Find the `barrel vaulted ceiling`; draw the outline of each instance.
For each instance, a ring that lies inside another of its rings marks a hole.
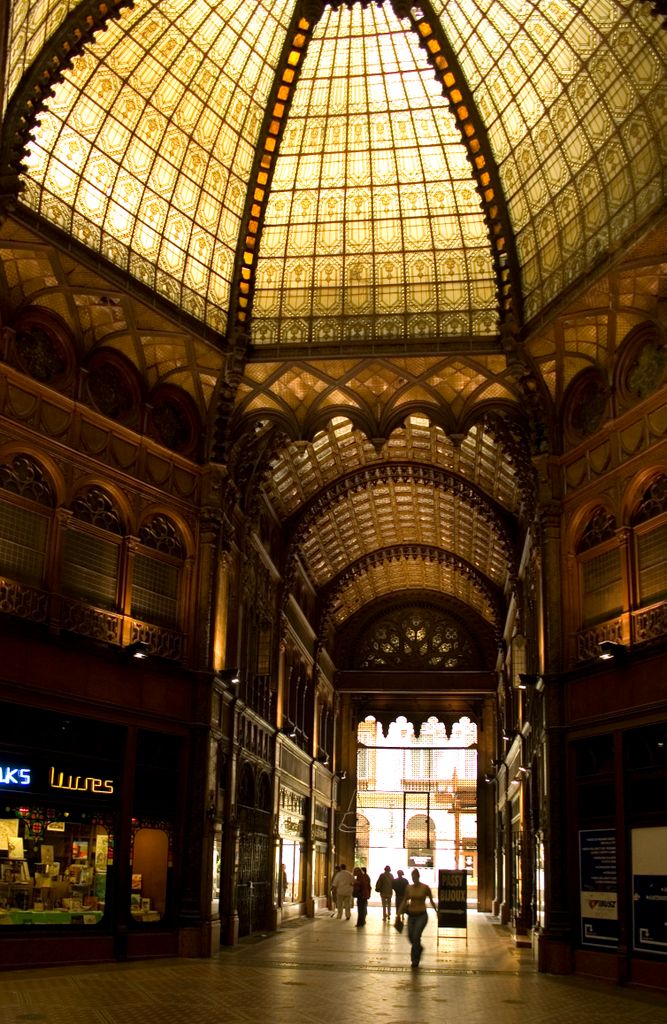
[[[666,40],[663,18],[644,0],[435,0],[429,3],[214,0],[9,0],[6,28],[0,178],[5,218],[0,225],[0,272],[7,322],[28,306],[44,306],[68,325],[82,354],[112,348],[133,362],[149,387],[169,382],[189,393],[207,427],[206,457],[226,463],[248,510],[267,500],[288,538],[285,573],[304,572],[319,598],[321,623],[344,624],[373,602],[395,595],[441,593],[498,636],[518,568],[525,529],[534,501],[531,455],[559,448],[560,403],[573,378],[591,366],[608,369],[625,335],[648,319],[659,320],[664,287],[664,134]]]

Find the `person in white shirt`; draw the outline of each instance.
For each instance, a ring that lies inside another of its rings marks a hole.
[[[346,920],[350,919],[351,913],[354,879],[352,872],[348,871],[345,864],[341,864],[332,881],[332,886],[336,893],[337,917],[340,920],[344,911]]]

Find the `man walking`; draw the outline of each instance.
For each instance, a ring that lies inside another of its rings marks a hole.
[[[391,906],[393,894],[393,889],[394,877],[388,864],[378,878],[375,889],[380,895],[382,903],[383,917],[383,921],[390,921],[391,917]]]
[[[404,896],[405,891],[409,884],[407,879],[405,878],[403,870],[399,869],[397,872],[397,876],[393,883],[393,890],[395,893],[396,921],[403,921],[403,915],[398,911]]]
[[[341,919],[344,911],[346,920],[350,920],[354,882],[355,881],[352,872],[348,871],[345,864],[341,864],[339,869],[332,881],[332,886],[335,890],[336,894],[337,914],[337,919]]]

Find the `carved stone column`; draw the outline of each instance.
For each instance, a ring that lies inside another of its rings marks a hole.
[[[337,763],[347,776],[340,783],[338,789],[338,805],[335,817],[335,858],[337,863],[346,863],[349,867],[354,864],[356,805],[355,795],[356,791],[357,748],[356,723],[351,695],[343,692],[340,696],[340,709],[337,720],[338,724],[337,732],[338,754]]]
[[[571,928],[566,870],[567,858],[566,754],[562,728],[563,716],[561,673],[563,669],[564,642],[562,633],[561,538],[561,510],[556,501],[543,503],[539,513],[539,528],[543,605],[541,620],[543,645],[544,701],[544,743],[536,753],[542,764],[545,792],[540,808],[540,830],[543,838],[544,858],[544,929],[538,936],[538,965],[541,970],[557,973],[568,973],[571,969]]]
[[[219,558],[223,524],[220,511],[209,507],[202,510],[200,520],[197,582],[195,604],[197,611],[193,636],[193,647],[191,659],[194,668],[205,671],[213,669],[214,657],[214,625],[217,611]]]
[[[491,911],[494,889],[494,837],[495,815],[495,785],[485,781],[485,774],[491,770],[491,762],[495,754],[495,710],[493,697],[486,697],[483,703],[482,716],[478,731],[477,836],[478,911],[487,912]]]

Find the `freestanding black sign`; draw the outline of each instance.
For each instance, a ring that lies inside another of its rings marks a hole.
[[[438,886],[438,928],[456,928],[467,929],[467,871],[439,869]]]

